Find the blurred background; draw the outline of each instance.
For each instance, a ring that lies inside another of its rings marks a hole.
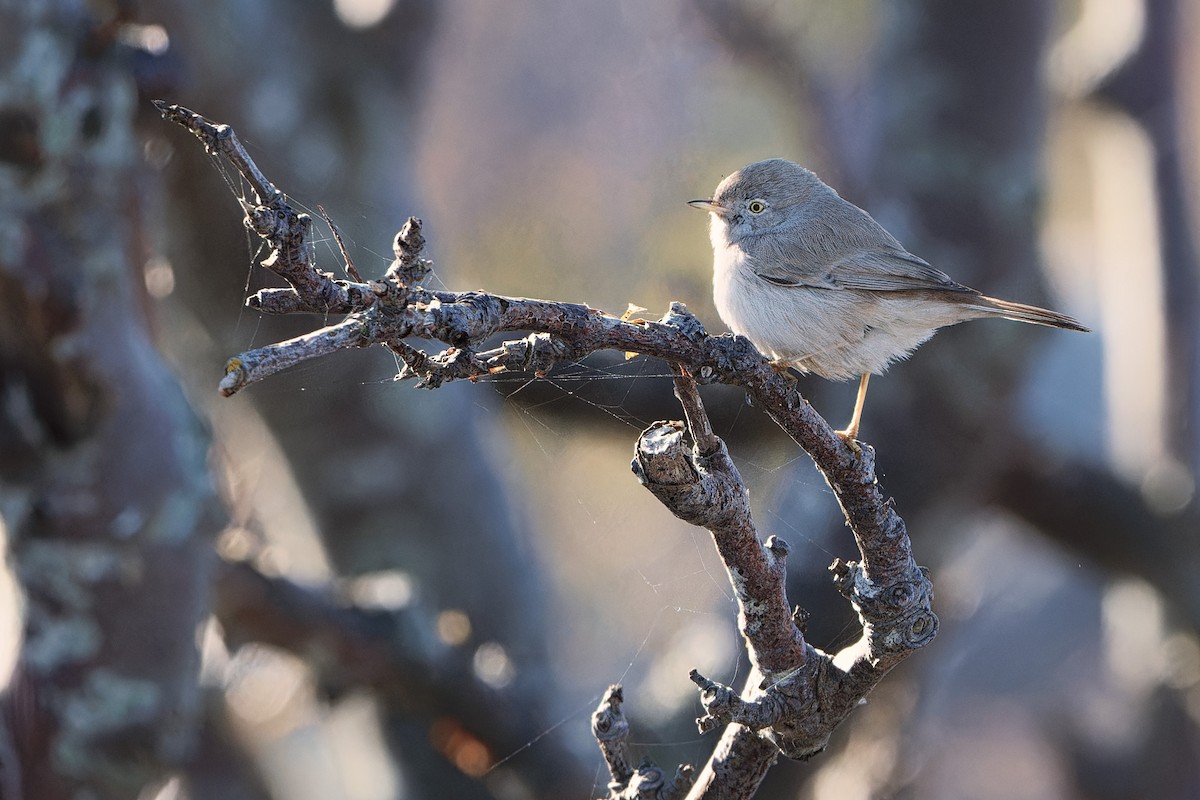
[[[941,636],[890,675],[811,763],[780,762],[759,791],[762,798],[1191,798],[1200,796],[1200,525],[1194,482],[1200,451],[1200,278],[1196,247],[1197,129],[1199,7],[1176,0],[721,2],[394,0],[157,2],[49,0],[0,8],[0,513],[12,571],[4,632],[10,676],[0,754],[21,770],[0,776],[0,796],[192,798],[582,798],[603,795],[608,778],[587,721],[607,684],[622,682],[637,751],[667,768],[706,760],[716,736],[699,737],[689,668],[738,686],[746,671],[729,583],[705,532],[677,522],[636,484],[627,466],[639,430],[679,413],[663,363],[605,353],[543,377],[508,376],[426,392],[392,380],[398,365],[385,351],[341,352],[221,399],[214,390],[228,356],[322,326],[324,319],[259,317],[242,300],[273,279],[255,264],[268,255],[240,224],[245,185],[183,131],[161,120],[148,101],[162,97],[234,126],[261,168],[299,207],[334,218],[362,275],[382,275],[393,235],[409,214],[423,218],[435,271],[428,285],[586,303],[618,315],[633,303],[655,318],[680,299],[715,333],[707,219],[685,205],[747,162],[778,155],[806,164],[934,265],[985,293],[1068,312],[1095,330],[1087,335],[988,321],[947,329],[872,385],[861,434],[935,584]],[[750,489],[760,529],[790,542],[789,599],[811,611],[810,641],[835,652],[860,633],[825,567],[855,553],[833,496],[803,453],[733,389],[706,387],[704,398]],[[835,426],[849,418],[855,386],[802,378],[801,390]],[[341,275],[341,254],[322,227],[319,264]]]

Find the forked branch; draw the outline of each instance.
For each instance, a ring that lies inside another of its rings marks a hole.
[[[420,221],[411,217],[394,240],[395,261],[377,280],[338,280],[316,267],[310,216],[296,211],[254,164],[229,126],[214,123],[187,109],[158,102],[164,117],[192,131],[209,151],[225,157],[248,179],[256,197],[245,208],[245,224],[268,242],[272,254],[261,264],[284,278],[291,288],[262,290],[246,302],[267,313],[345,314],[342,320],[299,337],[247,351],[230,359],[219,388],[225,396],[296,364],[345,349],[382,344],[405,363],[398,378],[431,389],[453,380],[475,380],[506,372],[544,373],[601,349],[640,353],[667,361],[676,375],[676,391],[688,422],[658,422],[640,435],[633,466],[639,480],[676,516],[709,529],[725,564],[739,604],[739,625],[754,666],[747,686],[740,692],[693,672],[707,714],[698,721],[702,731],[727,726],[716,750],[693,784],[690,769],[681,769],[672,783],[652,764],[633,769],[626,745],[619,686],[610,690],[595,717],[596,734],[612,775],[610,797],[636,797],[651,789],[666,797],[750,797],[779,753],[803,760],[822,750],[832,731],[892,667],[934,637],[939,623],[931,609],[932,585],[913,559],[905,525],[875,480],[873,448],[850,449],[800,395],[795,387],[742,337],[708,335],[699,321],[677,302],[658,320],[620,318],[583,305],[471,292],[432,291],[420,285],[428,270]],[[775,536],[760,543],[744,485],[722,441],[712,433],[696,385],[716,382],[739,386],[810,455],[836,495],[859,548],[860,561],[833,563],[834,582],[857,610],[865,633],[860,641],[833,655],[820,651],[804,640],[802,611],[790,608],[783,590],[787,545]],[[481,351],[482,343],[499,333],[528,333]],[[412,340],[439,342],[445,347],[429,353],[414,346]]]

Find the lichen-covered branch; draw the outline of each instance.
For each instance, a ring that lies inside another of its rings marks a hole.
[[[265,184],[256,206],[247,207],[246,224],[270,243],[273,252],[263,265],[285,278],[291,288],[262,290],[248,304],[263,311],[345,313],[346,318],[303,336],[257,348],[230,359],[220,390],[227,396],[288,366],[345,349],[382,344],[405,364],[397,378],[431,389],[453,380],[478,380],[511,370],[539,374],[602,349],[641,353],[669,362],[687,422],[658,422],[639,437],[633,468],[640,481],[677,517],[710,530],[727,569],[739,605],[739,626],[754,666],[746,689],[739,692],[693,672],[707,713],[698,721],[703,731],[728,726],[712,757],[689,792],[688,797],[749,797],[779,754],[805,759],[824,748],[830,733],[895,664],[932,639],[937,630],[928,578],[914,562],[905,525],[876,482],[872,448],[849,448],[799,394],[796,386],[741,337],[709,336],[700,322],[678,302],[659,320],[619,318],[588,306],[475,292],[434,292],[419,285],[426,272],[420,221],[412,217],[394,241],[395,260],[380,280],[340,281],[316,268],[309,218],[292,210],[281,193],[269,193]],[[740,387],[811,456],[838,498],[860,551],[860,561],[833,564],[834,582],[857,610],[865,633],[859,642],[832,656],[812,647],[803,636],[803,611],[790,608],[783,588],[787,545],[776,537],[760,542],[740,475],[704,412],[696,385],[718,382]],[[620,691],[610,690],[594,721],[613,780],[609,797],[672,796],[659,769],[646,762],[634,771],[625,745]],[[209,147],[233,147],[234,134],[183,108],[160,105],[167,117],[193,131]],[[257,176],[257,168],[237,149],[232,164]],[[496,334],[527,333],[483,350],[479,348]],[[444,344],[432,353],[414,346],[414,339]]]

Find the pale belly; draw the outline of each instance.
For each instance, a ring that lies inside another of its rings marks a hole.
[[[961,321],[964,317],[948,308],[944,301],[926,301],[907,293],[776,286],[731,263],[726,270],[718,263],[714,276],[714,301],[719,314],[732,331],[748,338],[766,357],[833,380],[847,380],[868,373],[879,373],[896,360],[904,358],[942,326]]]

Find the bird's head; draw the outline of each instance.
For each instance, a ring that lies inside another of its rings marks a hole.
[[[791,161],[777,158],[753,163],[729,175],[717,187],[711,199],[699,199],[688,201],[689,206],[710,212],[713,235],[720,233],[728,243],[735,244],[747,237],[785,226],[797,216],[797,208],[824,194],[833,192],[813,172]]]

